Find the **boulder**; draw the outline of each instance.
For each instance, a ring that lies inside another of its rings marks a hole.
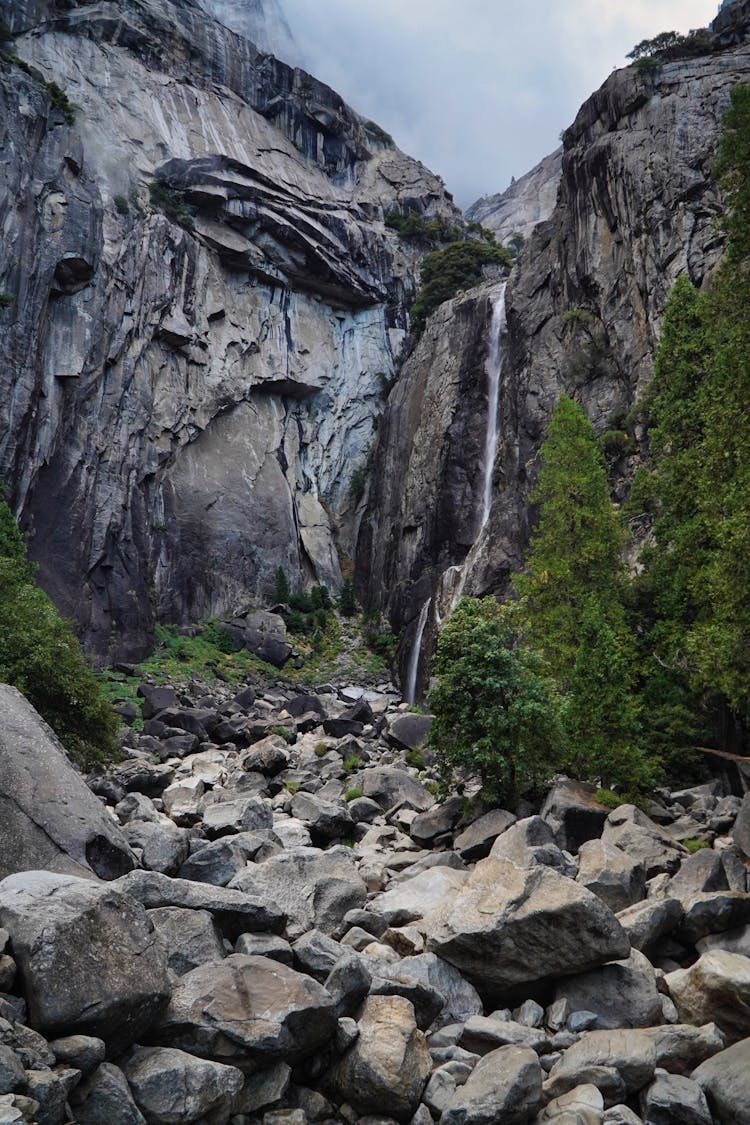
[[[190,844],[187,830],[176,826],[167,816],[151,820],[132,820],[122,829],[130,847],[139,849],[143,866],[148,869],[170,875],[174,875],[188,856]]]
[[[233,954],[221,962],[202,966],[180,978],[176,984],[170,1003],[154,1031],[159,1041],[202,1057],[233,1064],[251,1072],[280,1060],[295,1063],[331,1039],[337,1029],[334,1002],[329,993],[314,980],[270,959]]]
[[[691,1076],[701,1087],[706,1095],[718,1125],[750,1125],[750,1038],[746,1038],[702,1062],[693,1072]]]
[[[695,944],[702,938],[709,934],[720,933],[740,926],[750,922],[750,895],[744,892],[718,891],[714,892],[696,894],[684,901],[684,916],[677,933],[678,939],[689,945]]]
[[[258,897],[261,901],[274,902],[288,914],[287,931],[292,940],[314,927],[328,933],[337,933],[341,927],[343,917],[348,910],[363,906],[367,898],[367,889],[359,875],[351,849],[341,846],[322,852],[312,848],[298,848],[273,857],[234,877],[229,887],[241,896]]]
[[[439,997],[441,1005],[432,1022],[433,1029],[454,1023],[462,1023],[471,1017],[482,1013],[482,1002],[476,989],[455,967],[432,953],[424,953],[405,957],[392,966],[379,967],[379,975],[395,980],[408,980],[421,983],[433,991]]]
[[[684,911],[680,902],[675,899],[667,898],[644,901],[618,912],[617,917],[627,934],[633,948],[644,951],[655,945],[659,940],[675,931],[683,919]]]
[[[455,849],[465,861],[472,862],[487,857],[496,839],[512,825],[518,819],[511,813],[502,809],[495,809],[481,816],[455,837],[454,844]]]
[[[458,893],[464,886],[467,876],[465,872],[446,867],[434,867],[395,885],[374,900],[372,906],[392,926],[399,926],[420,920],[439,908],[453,895]]]
[[[148,915],[161,939],[167,954],[167,963],[171,974],[179,977],[205,963],[223,960],[226,954],[220,933],[211,914],[206,911],[171,907],[163,907],[148,911]]]
[[[235,1067],[199,1058],[176,1049],[159,1047],[138,1047],[131,1051],[121,1065],[138,1107],[145,1115],[149,1125],[186,1125],[223,1112],[221,1120],[227,1121],[233,1100],[244,1087],[244,1075]]]
[[[337,1097],[353,1106],[364,1114],[375,1113],[390,1116],[400,1121],[408,1120],[417,1108],[432,1067],[424,1036],[417,1028],[412,1007],[408,1000],[397,996],[371,996],[365,1002],[358,1022],[359,1036],[332,1072],[330,1084]]]
[[[648,879],[660,873],[673,874],[688,854],[687,850],[643,812],[633,805],[623,805],[613,811],[606,820],[601,841],[618,847],[632,858],[642,864]]]
[[[349,835],[353,828],[353,822],[345,805],[323,800],[311,793],[297,792],[291,802],[291,815],[301,821],[307,828],[314,844],[322,846],[336,838]]]
[[[619,848],[597,839],[583,843],[579,850],[579,868],[576,878],[585,887],[604,901],[611,910],[616,913],[644,899],[646,895],[645,871],[641,863],[628,855]]]
[[[81,1033],[103,1038],[112,1052],[133,1042],[151,1025],[170,995],[165,955],[153,925],[142,906],[110,885],[95,884],[85,879],[46,872],[28,872],[7,877],[0,885],[0,921],[10,934],[14,953],[23,982],[31,1025],[46,1034]]]
[[[746,793],[742,800],[742,803],[735,822],[732,835],[735,845],[746,858],[750,859],[750,793]]]
[[[384,811],[405,804],[419,812],[428,810],[437,802],[422,784],[403,769],[389,766],[380,766],[366,769],[359,775],[364,796],[373,799]]]
[[[564,778],[557,781],[549,793],[539,815],[550,825],[555,842],[562,849],[575,854],[583,843],[600,838],[608,814],[607,809],[596,801],[596,791],[594,787],[571,779]]]
[[[70,762],[63,748],[51,730],[21,693],[7,685],[0,685],[0,878],[22,871],[45,870],[91,878],[114,879],[135,867],[136,860],[124,834]]]
[[[688,969],[674,971],[665,978],[668,989],[682,1022],[700,1024],[713,1020],[731,1043],[750,1036],[750,959],[721,949],[715,949],[704,954]]]
[[[180,879],[205,883],[219,887],[225,887],[234,876],[245,869],[249,860],[253,859],[269,840],[268,833],[243,832],[236,835],[223,837],[204,846],[185,859],[178,872]]]
[[[570,857],[565,855],[555,843],[551,828],[540,816],[532,816],[519,821],[507,829],[494,843],[490,853],[491,857],[505,858],[521,867],[530,867],[538,865],[549,866],[570,877],[575,877],[576,868]]]
[[[412,822],[409,829],[412,839],[424,846],[431,846],[435,839],[453,831],[462,814],[464,806],[464,800],[460,797],[456,796],[450,798],[445,802],[419,814]]]
[[[79,1070],[83,1075],[88,1075],[92,1072],[105,1060],[106,1048],[104,1041],[98,1038],[84,1035],[73,1035],[54,1040],[49,1044],[58,1063]]]
[[[505,1125],[526,1125],[538,1110],[542,1095],[542,1073],[537,1054],[527,1047],[503,1046],[485,1056],[477,1064],[467,1081],[455,1091],[440,1119],[440,1125],[495,1125],[499,1121]]]
[[[721,854],[710,848],[704,848],[684,859],[679,869],[670,881],[667,891],[668,895],[684,902],[695,894],[717,891],[728,890],[729,888]]]
[[[543,865],[521,870],[506,859],[490,858],[480,861],[458,892],[442,901],[419,925],[426,932],[428,949],[456,966],[483,993],[497,994],[550,977],[584,971],[630,954],[629,942],[619,923],[603,902],[582,887]]]
[[[432,721],[432,716],[415,713],[404,713],[397,715],[389,720],[386,733],[389,742],[399,750],[416,750],[426,743]]]
[[[696,1081],[684,1076],[672,1075],[657,1068],[654,1080],[641,1094],[640,1099],[641,1112],[648,1125],[712,1125],[712,1117],[702,1088]]]
[[[244,893],[228,888],[222,888],[181,879],[173,879],[155,872],[133,871],[116,882],[118,889],[150,910],[162,907],[180,907],[190,910],[206,911],[212,915],[223,935],[233,941],[243,932],[262,932],[279,933],[285,928],[286,916],[274,903],[275,894],[258,891]]]
[[[612,962],[587,973],[563,978],[556,984],[555,1001],[567,1000],[571,1011],[594,1011],[597,1015],[596,1027],[601,1029],[655,1026],[663,1021],[661,996],[657,989],[655,972],[648,959],[637,950],[632,950],[628,960]]]
[[[149,1125],[135,1103],[125,1076],[119,1068],[109,1063],[102,1063],[89,1078],[84,1081],[73,1090],[70,1099],[76,1125],[145,1125]]]
[[[270,803],[256,797],[246,797],[233,800],[218,801],[206,808],[203,813],[203,824],[206,834],[212,839],[234,834],[257,830],[271,829],[273,825],[273,813]]]
[[[604,1118],[604,1100],[600,1091],[594,1085],[582,1085],[548,1103],[534,1120],[531,1125],[591,1125],[602,1125]]]
[[[518,1022],[491,1017],[475,1015],[466,1022],[459,1038],[460,1047],[477,1055],[484,1056],[502,1046],[511,1045],[530,1048],[538,1054],[543,1054],[551,1050],[550,1041],[543,1030],[528,1027]]]

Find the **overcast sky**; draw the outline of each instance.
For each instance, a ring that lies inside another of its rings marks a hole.
[[[393,135],[398,145],[441,174],[460,205],[466,206],[482,194],[500,191],[558,145],[560,132],[571,123],[582,101],[601,84],[636,42],[665,30],[683,31],[707,25],[717,12],[718,0],[280,0],[309,71],[332,86],[360,112],[372,118]]]

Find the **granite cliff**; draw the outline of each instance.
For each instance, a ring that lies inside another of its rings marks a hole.
[[[621,428],[623,417],[649,382],[661,318],[676,277],[684,273],[699,287],[715,266],[723,248],[715,221],[722,206],[711,174],[722,116],[733,84],[750,79],[750,4],[740,3],[722,11],[704,54],[651,67],[617,70],[585,104],[564,136],[561,178],[555,208],[524,245],[506,288],[507,315],[491,515],[476,541],[483,477],[481,436],[486,426],[486,364],[491,312],[487,286],[470,292],[435,315],[391,394],[378,445],[370,504],[360,537],[358,561],[362,587],[402,634],[400,666],[404,675],[427,598],[432,598],[419,670],[422,685],[440,618],[457,587],[467,593],[502,592],[522,560],[528,536],[528,490],[535,471],[534,459],[556,399],[563,390],[582,403],[598,432]],[[612,461],[614,496],[622,499],[638,455],[636,449]],[[440,410],[420,411],[426,386],[439,387]],[[387,483],[409,458],[406,489],[390,490]],[[505,224],[517,223],[506,196]],[[527,209],[521,192],[519,223]],[[453,439],[467,432],[474,440]]]
[[[339,552],[350,552],[355,516],[350,477],[366,460],[407,323],[418,255],[383,226],[384,213],[395,207],[458,216],[440,180],[399,150],[378,126],[359,117],[331,89],[263,52],[210,14],[223,6],[195,0],[136,0],[74,4],[52,0],[1,0],[0,14],[11,36],[0,67],[2,169],[0,279],[2,293],[0,467],[44,584],[99,658],[142,656],[149,647],[154,619],[188,622],[269,595],[275,568],[283,565],[293,584],[321,581],[335,591],[340,583]]]

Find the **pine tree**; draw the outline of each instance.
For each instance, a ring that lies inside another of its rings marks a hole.
[[[581,780],[598,781],[604,787],[616,786],[627,792],[642,789],[653,781],[656,770],[654,763],[648,761],[642,747],[643,736],[638,703],[635,697],[631,664],[622,641],[607,622],[598,601],[591,597],[585,610],[581,628],[581,638],[570,682],[570,691],[562,710],[562,720],[567,742],[566,768]]]
[[[623,631],[624,568],[621,561],[622,533],[609,495],[605,463],[594,430],[581,408],[563,394],[555,407],[540,453],[542,464],[531,500],[539,506],[539,516],[524,570],[513,582],[522,599],[529,622],[528,643],[542,653],[553,676],[564,689],[569,684],[578,649],[584,614],[590,598],[594,595],[608,624],[619,634]]]

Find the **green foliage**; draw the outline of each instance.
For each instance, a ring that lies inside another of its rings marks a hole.
[[[648,408],[654,546],[642,554],[643,572],[636,588],[640,626],[653,661],[646,669],[646,690],[667,684],[674,711],[672,725],[686,712],[694,717],[691,726],[675,745],[680,754],[695,736],[696,726],[713,731],[712,740],[728,749],[736,749],[727,733],[750,723],[750,555],[750,452],[746,428],[750,413],[750,321],[746,315],[750,296],[750,86],[733,88],[716,170],[725,193],[727,248],[722,265],[705,292],[696,292],[684,277],[676,282],[665,318]],[[727,722],[727,708],[735,718]]]
[[[370,611],[363,617],[363,635],[365,642],[387,665],[391,665],[396,655],[398,647],[398,638],[391,630],[388,624],[384,621],[381,613],[377,611]]]
[[[369,462],[356,467],[352,475],[350,482],[349,491],[351,497],[356,505],[363,499],[369,475]]]
[[[189,231],[194,229],[194,217],[185,200],[183,195],[180,191],[161,181],[156,180],[149,185],[149,194],[151,203],[153,207],[163,212],[167,218]]]
[[[616,429],[604,431],[599,437],[599,441],[606,458],[614,461],[624,456],[628,456],[634,453],[635,447],[633,440],[629,434],[623,430]]]
[[[241,650],[241,644],[232,637],[229,633],[222,629],[217,621],[209,620],[202,626],[201,633],[202,638],[209,644],[215,646],[221,653],[228,654],[234,654]]]
[[[345,776],[347,777],[356,772],[361,768],[361,763],[360,758],[356,755],[350,755],[344,759],[342,768]]]
[[[341,592],[339,599],[339,610],[344,617],[353,617],[357,611],[357,603],[352,580],[348,578],[343,581]]]
[[[275,735],[281,738],[289,745],[294,745],[298,739],[296,733],[289,728],[282,725],[277,725],[270,728],[269,734]]]
[[[76,117],[76,108],[70,101],[64,90],[55,81],[46,81],[41,84],[44,91],[48,94],[51,103],[54,108],[60,110],[67,124],[70,125],[74,124]]]
[[[684,35],[674,31],[663,32],[651,39],[645,39],[638,43],[626,57],[634,61],[638,69],[643,69],[643,64],[663,62],[684,58],[697,57],[710,51],[712,47],[710,32],[700,29]]]
[[[434,246],[446,243],[461,237],[461,228],[442,216],[429,220],[425,219],[418,211],[409,211],[405,213],[394,210],[385,213],[385,226],[397,232],[402,239],[414,242],[424,246]]]
[[[405,756],[406,763],[411,767],[417,770],[424,770],[426,765],[425,753],[422,747],[418,747],[406,751]]]
[[[539,517],[523,572],[515,577],[514,586],[522,598],[529,623],[528,642],[544,656],[550,671],[562,688],[566,690],[576,660],[584,615],[591,598],[596,598],[607,623],[619,636],[623,627],[624,569],[621,559],[623,537],[609,494],[604,459],[593,428],[580,407],[563,394],[555,407],[540,453],[542,464],[531,500],[539,506]]]
[[[116,752],[117,716],[103,695],[96,677],[87,663],[72,629],[60,616],[48,596],[34,584],[33,569],[27,561],[25,547],[16,523],[6,502],[0,499],[0,680],[12,684],[22,691],[52,728],[76,761],[86,768],[104,761]]]
[[[287,575],[283,567],[279,566],[275,571],[273,599],[275,603],[288,603],[291,592]]]
[[[361,787],[352,787],[344,792],[344,799],[347,803],[360,798],[363,796],[363,791]]]
[[[604,807],[614,810],[624,803],[622,796],[607,788],[597,788],[595,795],[596,802]]]
[[[683,845],[691,855],[710,847],[710,844],[708,840],[699,838],[689,838],[682,841]]]
[[[328,744],[323,741],[317,741],[314,746],[314,752],[317,757],[323,757],[328,752],[329,748]]]
[[[566,767],[577,779],[600,782],[607,789],[613,785],[630,790],[642,790],[653,784],[658,773],[656,763],[648,760],[644,752],[640,710],[635,694],[631,663],[622,631],[619,635],[608,623],[599,601],[592,597],[587,605],[582,619],[580,641],[569,685],[569,693],[562,706],[561,717],[567,740]]]
[[[0,292],[0,309],[7,308],[11,306],[14,302],[15,298],[11,295],[4,292]]]
[[[300,789],[300,782],[286,782],[284,785],[284,789],[293,797]]]
[[[428,703],[434,717],[429,736],[441,774],[447,779],[456,767],[465,767],[481,778],[484,794],[495,801],[515,803],[521,795],[549,778],[560,742],[560,729],[549,683],[541,673],[540,659],[522,643],[511,609],[500,607],[491,597],[479,600],[463,598],[440,634],[433,667],[439,678],[437,686],[430,692]]]
[[[440,304],[456,296],[459,291],[477,284],[481,279],[483,266],[492,263],[508,266],[512,265],[512,259],[503,247],[482,241],[457,241],[442,249],[433,251],[425,257],[421,271],[421,288],[411,310],[411,324],[415,335],[421,334],[427,319]]]
[[[118,213],[123,216],[129,215],[130,209],[129,201],[127,196],[121,193],[118,193],[113,196],[113,202]]]

